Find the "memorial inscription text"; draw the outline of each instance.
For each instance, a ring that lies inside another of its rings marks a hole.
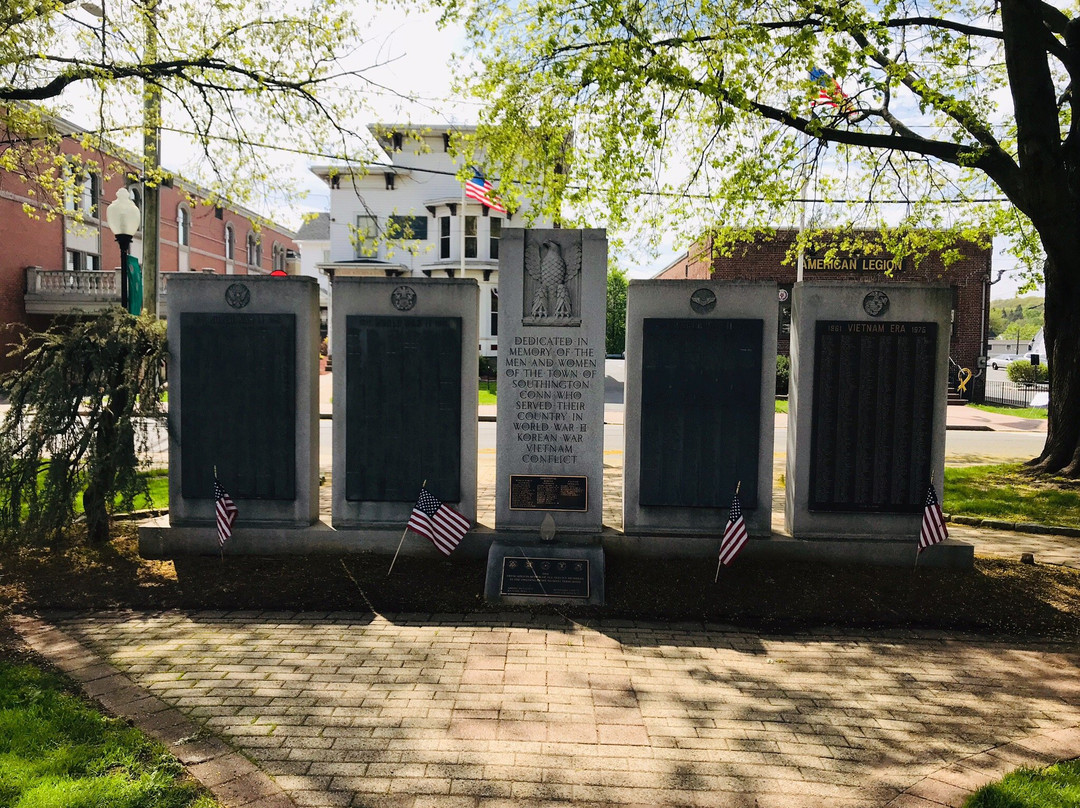
[[[558,466],[572,466],[578,462],[580,448],[588,431],[586,416],[587,391],[603,377],[602,359],[598,359],[595,350],[584,337],[543,336],[517,336],[507,348],[504,387],[513,400],[513,432],[522,463]]]

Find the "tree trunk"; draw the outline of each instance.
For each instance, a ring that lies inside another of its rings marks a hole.
[[[1050,379],[1047,438],[1042,454],[1030,463],[1036,471],[1080,478],[1080,255],[1075,250],[1066,255],[1057,255],[1048,247],[1048,257],[1044,268],[1045,284],[1045,331]]]
[[[115,488],[117,466],[123,454],[123,450],[118,441],[118,422],[128,405],[128,390],[122,386],[122,370],[118,369],[114,377],[108,403],[103,410],[94,440],[96,461],[91,473],[91,478],[83,495],[83,504],[87,527],[87,543],[93,546],[108,543],[110,536],[110,507]]]

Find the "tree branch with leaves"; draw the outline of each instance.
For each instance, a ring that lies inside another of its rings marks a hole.
[[[485,101],[477,137],[487,148],[489,173],[535,197],[542,211],[551,217],[606,224],[617,232],[650,223],[656,233],[677,233],[685,243],[711,233],[720,246],[796,223],[809,182],[816,201],[799,245],[836,228],[852,239],[859,230],[898,259],[916,260],[964,239],[987,245],[992,236],[1006,236],[1032,280],[1045,279],[1051,401],[1046,445],[1034,469],[1080,476],[1080,153],[1073,83],[1080,71],[1080,20],[1041,0],[972,0],[959,6],[947,0],[829,0],[778,5],[739,0],[692,4],[661,0],[545,0],[526,6],[506,1],[466,6],[445,0],[445,15],[464,19],[472,46],[464,58],[478,65],[462,83]],[[840,83],[843,98],[822,104],[815,69]],[[557,154],[544,141],[559,127],[573,131],[572,148]],[[558,182],[531,191],[554,176],[553,159],[562,166]]]

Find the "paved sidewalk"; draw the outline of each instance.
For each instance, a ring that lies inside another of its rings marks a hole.
[[[1080,755],[1080,651],[1074,645],[1020,644],[933,633],[854,633],[825,631],[796,636],[761,636],[718,626],[641,624],[605,620],[588,626],[555,617],[176,612],[55,615],[54,627],[31,618],[14,617],[15,626],[42,651],[91,680],[87,691],[118,711],[146,721],[141,699],[111,695],[129,677],[152,701],[175,709],[253,760],[272,781],[263,782],[249,772],[230,778],[212,738],[203,742],[208,761],[191,766],[231,807],[268,808],[285,805],[276,787],[297,805],[396,808],[528,808],[624,806],[784,806],[887,806],[901,808],[959,805],[966,792],[1020,764],[1038,765]],[[127,675],[87,660],[86,647]],[[262,790],[244,794],[243,781]]]

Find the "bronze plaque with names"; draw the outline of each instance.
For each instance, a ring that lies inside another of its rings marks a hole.
[[[184,312],[179,315],[182,350],[179,359],[182,406],[173,415],[179,427],[180,452],[182,497],[190,499],[213,499],[215,476],[234,499],[293,501],[296,497],[296,460],[297,334],[296,315],[289,313],[238,313]]]
[[[918,513],[924,508],[932,460],[938,326],[933,322],[817,321],[815,337],[809,509],[813,511],[840,511],[878,513]]]
[[[503,559],[502,579],[500,585],[500,595],[538,597],[567,597],[589,599],[590,593],[589,560],[584,558],[553,558],[508,556]]]
[[[588,477],[582,476],[514,475],[510,475],[510,510],[528,510],[578,512],[588,512]]]

